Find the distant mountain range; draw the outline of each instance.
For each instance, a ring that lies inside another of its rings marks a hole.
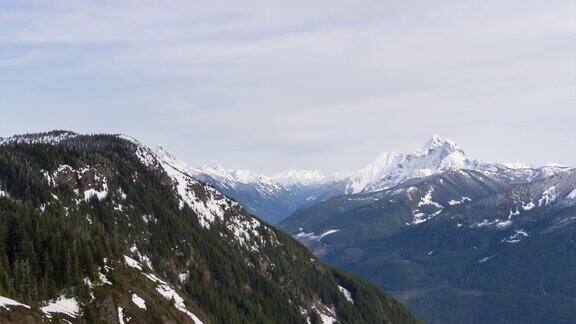
[[[553,163],[534,167],[519,163],[503,164],[468,159],[462,149],[451,140],[433,136],[421,149],[408,153],[384,153],[369,166],[346,175],[326,175],[312,171],[291,171],[271,178],[246,171],[227,171],[223,168],[195,168],[195,176],[247,205],[253,213],[273,223],[303,243],[319,257],[331,264],[348,270],[374,282],[386,291],[391,291],[428,323],[574,323],[576,316],[576,170]]]
[[[447,141],[440,145],[430,145],[427,154],[415,153],[420,157],[450,157],[435,159],[431,166],[443,166],[417,176],[411,171],[401,178],[388,176],[406,174],[401,162],[391,173],[385,172],[384,181],[373,181],[358,193],[341,195],[298,210],[277,226],[301,241],[325,261],[353,272],[378,284],[381,288],[392,292],[428,323],[574,323],[576,315],[576,170],[554,165],[533,168],[467,161],[457,147]]]
[[[196,177],[242,203],[254,214],[273,224],[280,222],[298,209],[341,195],[374,192],[391,188],[407,180],[419,178],[452,170],[475,170],[489,177],[495,177],[507,183],[522,183],[549,176],[569,168],[553,164],[537,167],[531,167],[520,164],[512,164],[508,165],[482,162],[468,159],[463,150],[452,141],[435,135],[420,149],[410,153],[391,152],[382,154],[370,165],[349,174],[324,174],[318,171],[292,170],[273,176],[262,175],[246,170],[228,170],[220,165],[188,168]],[[160,146],[157,152],[162,155],[170,155]]]
[[[374,290],[370,285],[320,263],[287,236],[250,215],[259,216],[295,238],[324,261],[367,279],[393,294],[428,323],[575,323],[576,311],[576,169],[552,164],[534,167],[521,164],[502,164],[470,160],[454,142],[434,135],[423,148],[410,153],[386,153],[361,170],[343,175],[328,175],[317,172],[293,170],[271,177],[247,171],[230,171],[220,166],[190,167],[159,146],[153,151],[129,137],[105,135],[86,136],[68,132],[51,132],[0,139],[0,228],[13,228],[16,232],[0,233],[0,266],[9,269],[6,279],[0,279],[0,320],[42,319],[48,315],[70,320],[83,316],[122,316],[189,321],[219,322],[234,318],[243,321],[279,321],[285,315],[294,321],[347,322],[412,322],[417,320],[391,298]],[[62,254],[42,250],[44,245],[30,242],[50,242],[52,235],[74,249]],[[143,298],[152,311],[142,314],[138,298]],[[175,304],[162,302],[167,295],[178,296]],[[191,251],[181,248],[180,238],[192,245]],[[51,260],[66,264],[65,268],[53,268]],[[91,271],[82,274],[77,267],[89,265]],[[63,308],[74,316],[49,311]],[[49,268],[34,268],[46,261]],[[279,306],[279,300],[291,300],[285,305]],[[267,312],[262,307],[278,307]],[[52,233],[34,229],[51,229]]]

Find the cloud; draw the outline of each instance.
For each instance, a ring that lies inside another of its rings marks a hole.
[[[157,2],[153,1],[20,1],[0,5],[0,44],[9,54],[0,56],[0,67],[5,70],[0,80],[10,91],[5,100],[15,109],[37,110],[36,103],[53,109],[54,119],[65,118],[67,111],[99,112],[92,122],[76,117],[92,129],[122,128],[149,141],[161,141],[194,163],[221,162],[225,165],[273,172],[293,167],[347,170],[359,167],[386,149],[410,150],[434,132],[451,136],[480,159],[521,160],[537,163],[549,158],[573,164],[573,156],[563,148],[576,144],[575,82],[576,78],[573,11],[575,6],[571,1],[441,1],[429,2],[405,1],[278,1],[254,2],[184,1]],[[525,145],[544,142],[552,143],[538,151],[525,150]],[[34,91],[36,99],[18,97],[27,90]],[[486,145],[486,140],[495,143],[506,137],[507,145]],[[38,128],[44,120],[45,110],[38,112]]]

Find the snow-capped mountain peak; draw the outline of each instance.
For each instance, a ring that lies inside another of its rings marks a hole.
[[[443,138],[435,134],[421,149],[406,154],[394,152],[385,153],[376,159],[374,163],[354,173],[348,177],[348,182],[346,188],[346,193],[357,193],[363,191],[370,191],[386,189],[394,186],[404,180],[426,176],[447,170],[465,169],[469,167],[469,162],[464,153],[452,140]]]
[[[159,159],[168,163],[181,170],[185,170],[189,168],[188,165],[183,162],[174,156],[169,152],[161,145],[157,145],[155,152],[154,152]]]
[[[473,160],[469,160],[463,150],[453,140],[434,135],[421,148],[408,153],[388,152],[382,154],[371,164],[357,171],[347,174],[327,174],[317,171],[292,169],[273,176],[267,176],[247,170],[230,170],[219,164],[197,167],[189,167],[168,153],[162,146],[158,146],[156,154],[163,160],[169,160],[171,164],[185,170],[197,179],[223,192],[246,205],[250,211],[258,215],[274,215],[268,220],[275,222],[285,217],[296,209],[312,202],[319,202],[339,195],[384,190],[397,186],[406,180],[420,178],[448,171],[467,170],[475,170],[487,177],[495,177],[513,183],[518,183],[545,178],[565,169],[555,165],[536,167],[519,164],[504,165]]]
[[[321,183],[325,182],[328,178],[328,176],[322,173],[317,171],[307,170],[289,170],[282,173],[276,175],[271,178],[283,186],[290,187],[295,185],[300,186],[307,186]]]
[[[460,148],[456,145],[454,141],[448,138],[444,138],[439,136],[440,135],[433,135],[427,142],[424,147],[423,149],[425,150],[429,150],[438,148],[443,147],[447,147],[454,150],[460,150]]]

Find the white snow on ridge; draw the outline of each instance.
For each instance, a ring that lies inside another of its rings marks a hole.
[[[545,205],[546,205],[555,200],[557,196],[556,191],[556,186],[551,186],[553,187],[550,187],[544,191],[541,198],[538,203],[538,205],[539,207]]]
[[[465,153],[451,139],[446,139],[434,135],[423,148],[409,153],[400,153],[394,152],[384,153],[371,164],[364,168],[348,174],[325,174],[317,171],[303,170],[291,170],[272,176],[258,174],[248,170],[229,170],[220,165],[215,165],[200,167],[189,167],[177,159],[169,155],[161,146],[156,153],[158,157],[182,172],[186,174],[223,190],[230,190],[238,192],[246,191],[255,192],[264,199],[277,199],[285,194],[309,189],[318,190],[320,194],[324,191],[345,194],[377,191],[391,188],[405,180],[423,177],[447,171],[453,171],[469,169],[478,171],[486,176],[494,175],[506,177],[510,179],[540,178],[545,174],[552,175],[562,170],[556,166],[551,166],[525,169],[523,165],[508,165],[509,167],[496,163],[487,163],[467,159]],[[309,196],[307,201],[316,200],[323,200],[322,195],[313,194]],[[456,204],[465,202],[465,200],[451,200],[450,204]],[[209,218],[202,222],[207,228],[211,222]]]
[[[159,151],[159,157],[161,165],[165,171],[172,179],[176,185],[177,192],[181,199],[180,205],[181,209],[185,204],[195,211],[198,216],[199,223],[205,228],[209,228],[211,223],[218,219],[223,220],[225,211],[230,208],[234,207],[237,203],[228,199],[214,188],[202,185],[205,190],[206,197],[206,201],[199,199],[191,188],[195,185],[200,185],[200,183],[188,174],[190,170],[184,163],[176,159],[168,153],[164,151]]]
[[[323,304],[319,302],[318,305],[312,305],[314,306],[312,308],[316,311],[319,316],[320,314],[320,319],[322,324],[333,324],[337,322],[337,318],[336,313],[334,309]]]
[[[124,255],[124,259],[126,264],[131,267],[136,269],[141,270],[143,269],[141,264],[135,260],[131,258],[128,256]]]
[[[373,164],[350,175],[347,180],[347,193],[358,193],[364,191],[374,191],[390,188],[405,180],[427,176],[448,170],[464,169],[469,167],[469,162],[464,153],[453,141],[434,135],[422,149],[406,154],[394,152],[382,154]]]
[[[158,284],[156,288],[157,292],[161,294],[167,301],[174,300],[174,306],[180,311],[184,313],[190,317],[196,324],[203,324],[203,322],[195,315],[188,310],[185,305],[184,300],[175,290],[171,288],[169,284],[165,281],[160,279],[152,274],[145,274],[149,279]]]
[[[307,186],[324,183],[337,180],[339,175],[327,175],[317,171],[307,170],[289,170],[282,173],[272,176],[271,178],[280,184],[285,187],[298,186]]]
[[[51,318],[51,313],[60,313],[65,314],[74,318],[78,315],[79,311],[79,307],[78,303],[75,298],[67,298],[63,295],[55,300],[48,302],[46,306],[41,307],[42,312],[46,314],[47,317]]]
[[[338,284],[338,288],[342,293],[346,299],[346,300],[352,304],[354,304],[354,301],[350,292],[350,291],[343,287],[339,285]]]
[[[8,306],[21,306],[29,309],[31,308],[29,305],[23,304],[12,299],[6,297],[0,296],[0,308],[10,309],[9,308]]]

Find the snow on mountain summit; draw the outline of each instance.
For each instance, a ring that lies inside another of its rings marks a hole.
[[[422,149],[417,150],[407,154],[395,152],[384,153],[376,159],[374,163],[350,175],[347,180],[346,189],[346,193],[357,193],[363,191],[372,191],[390,188],[407,179],[423,177],[443,171],[449,170],[464,169],[469,167],[469,161],[466,157],[464,152],[450,139],[445,139],[435,134],[431,139],[429,139]]]
[[[184,169],[191,175],[200,181],[220,190],[245,205],[253,213],[262,217],[267,217],[271,223],[282,219],[301,206],[326,200],[339,195],[372,192],[392,188],[407,180],[425,177],[448,171],[475,170],[487,177],[517,183],[542,179],[566,169],[555,165],[533,167],[518,163],[505,165],[468,159],[462,149],[453,140],[434,135],[421,148],[408,153],[394,152],[383,153],[371,164],[357,171],[347,174],[328,174],[316,171],[292,169],[272,176],[263,175],[249,170],[230,170],[219,164],[196,167],[190,167],[172,156],[160,145],[155,154],[180,169]]]
[[[289,170],[271,177],[280,184],[286,187],[290,187],[295,185],[302,186],[306,186],[321,183],[325,181],[329,176],[317,171],[307,170],[296,170],[292,169],[294,170]]]

